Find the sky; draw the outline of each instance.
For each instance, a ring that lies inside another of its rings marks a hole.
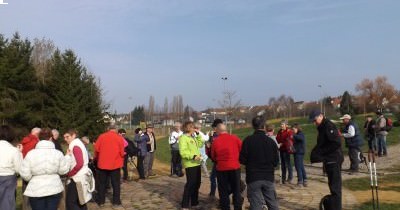
[[[356,94],[355,85],[365,78],[372,79],[380,75],[386,76],[391,84],[400,90],[400,1],[346,0],[329,1],[311,0],[125,0],[106,1],[102,0],[61,1],[57,0],[0,0],[0,11],[0,33],[9,38],[16,32],[27,39],[42,38],[51,39],[61,50],[72,49],[79,56],[88,70],[98,77],[105,93],[104,100],[111,104],[111,109],[119,113],[127,112],[137,105],[148,105],[150,94],[154,96],[156,104],[163,108],[165,98],[172,102],[173,96],[182,95],[184,103],[198,110],[219,106],[224,90],[236,92],[235,101],[240,99],[243,105],[267,105],[269,97],[278,97],[282,94],[291,96],[297,101],[314,101],[326,96],[340,96],[345,90]]]

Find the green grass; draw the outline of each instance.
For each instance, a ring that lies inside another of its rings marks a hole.
[[[345,180],[343,181],[342,186],[346,188],[353,191],[361,191],[370,190],[370,178],[369,176],[367,177],[360,178],[356,178]],[[400,187],[398,186],[390,186],[391,183],[398,183],[399,175],[400,174],[390,174],[392,175],[388,175],[378,176],[378,186],[381,186],[377,189],[384,191],[396,191],[400,192]]]
[[[400,204],[393,204],[383,203],[379,203],[379,205],[380,209],[385,210],[399,210],[400,208]],[[355,208],[355,210],[373,210],[373,207],[372,202],[366,202]]]
[[[297,123],[301,125],[306,138],[306,153],[304,158],[305,162],[309,162],[310,153],[312,149],[316,144],[317,132],[315,125],[309,122],[307,118],[293,118],[289,120],[289,124]],[[171,159],[170,150],[168,142],[168,137],[164,137],[159,140],[157,146],[156,157],[162,162],[169,164]],[[393,145],[399,143],[400,127],[394,127],[387,137],[387,142],[388,146]],[[235,129],[231,132],[236,135],[243,140],[247,136],[253,133],[253,128],[241,128],[239,129]],[[363,132],[363,128],[365,119],[363,115],[355,116],[353,120],[356,122],[362,132]],[[281,119],[268,120],[268,123],[275,125],[275,134],[280,128],[280,123]],[[362,150],[367,153],[368,147],[367,139],[364,138],[364,144]],[[347,148],[345,148],[343,141],[343,150],[345,155],[347,155]],[[339,117],[329,118],[338,121]],[[341,124],[337,124],[337,127],[340,128]]]

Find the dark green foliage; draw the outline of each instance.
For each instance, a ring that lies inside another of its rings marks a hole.
[[[103,119],[103,114],[108,107],[102,102],[102,91],[95,76],[89,73],[72,50],[66,50],[63,54],[58,50],[53,54],[52,59],[44,62],[50,62],[50,66],[46,74],[41,79],[37,78],[37,71],[32,63],[31,59],[33,47],[28,39],[22,40],[17,32],[10,41],[0,34],[0,123],[10,125],[22,129],[25,133],[35,126],[56,128],[63,132],[70,128],[75,128],[83,135],[95,136],[104,130],[105,126]]]
[[[352,114],[354,113],[354,109],[353,108],[351,95],[347,92],[349,91],[345,91],[342,97],[342,99],[340,105],[340,112],[342,115],[347,114],[353,115]]]
[[[144,106],[136,106],[132,112],[131,111],[131,115],[132,125],[139,125],[141,121],[145,121],[145,115]]]

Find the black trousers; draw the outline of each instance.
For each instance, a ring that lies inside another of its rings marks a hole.
[[[124,157],[123,168],[122,167],[123,173],[123,180],[127,180],[128,178],[128,169],[127,165],[128,161],[128,157],[127,153]]]
[[[359,165],[360,161],[359,158],[359,154],[360,150],[359,147],[349,147],[348,149],[348,153],[350,161],[350,170],[353,171],[358,171],[359,169]]]
[[[181,157],[179,151],[180,150],[171,150],[171,175],[175,174],[179,176],[182,176],[182,168]]]
[[[324,164],[328,178],[328,183],[331,195],[328,197],[324,203],[326,210],[341,210],[342,208],[342,188],[341,167],[341,163],[324,163]]]
[[[201,169],[200,165],[198,166],[187,168],[185,169],[187,181],[184,188],[184,191],[182,199],[182,208],[191,208],[189,207],[194,206],[198,205],[198,195],[201,182]]]
[[[144,166],[144,162],[145,156],[137,156],[137,168],[140,180],[141,179],[145,179]]]
[[[66,210],[87,210],[87,208],[86,204],[84,205],[80,205],[78,195],[76,184],[71,178],[71,182],[67,185],[66,196]]]
[[[99,187],[98,202],[99,204],[103,204],[105,203],[105,199],[107,180],[109,179],[111,180],[111,184],[113,189],[113,198],[112,203],[113,205],[117,205],[121,204],[120,195],[120,169],[110,170],[106,170],[100,169],[98,170],[99,180]]]
[[[232,192],[233,196],[233,200],[234,208],[236,210],[241,210],[242,208],[242,199],[240,191],[240,184],[241,176],[240,169],[236,169],[238,170],[221,171],[217,171],[218,189],[220,200],[220,206],[222,210],[229,210],[230,208],[230,201],[229,196]]]

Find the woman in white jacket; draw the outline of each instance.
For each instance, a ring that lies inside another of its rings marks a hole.
[[[69,178],[66,191],[66,210],[87,210],[86,202],[92,197],[90,193],[85,194],[83,200],[79,200],[77,184],[82,183],[87,183],[88,174],[90,170],[88,166],[89,156],[85,146],[81,140],[77,136],[77,131],[73,129],[69,129],[64,135],[64,139],[68,144],[68,150],[72,159],[71,165],[71,169],[68,174],[68,178]],[[86,190],[87,193],[87,189],[82,189],[82,191]]]
[[[15,138],[14,131],[8,126],[4,125],[0,127],[0,209],[4,210],[9,209],[16,209],[15,202],[15,194],[17,183],[17,178],[15,174],[19,172],[22,162],[22,147],[20,144],[16,149],[11,143]]]
[[[39,139],[43,139],[38,142],[35,148],[28,153],[23,161],[20,174],[23,179],[29,182],[24,193],[25,196],[29,197],[29,201],[33,210],[56,210],[61,197],[61,193],[64,189],[60,176],[65,174],[69,171],[70,163],[68,156],[65,157],[60,151],[56,150],[53,142],[49,141],[52,136],[51,130],[47,128],[40,130]]]

